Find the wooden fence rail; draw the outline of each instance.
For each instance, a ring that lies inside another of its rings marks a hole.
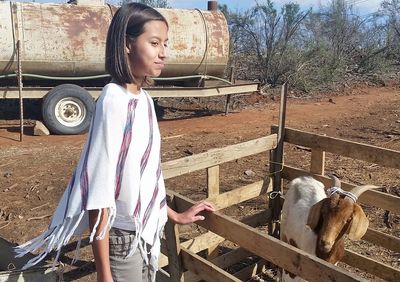
[[[387,210],[391,211],[395,213],[400,214],[400,197],[395,196],[390,194],[377,191],[373,190],[369,190],[362,194],[359,199],[360,203],[378,207]],[[331,183],[331,178],[311,173],[308,171],[300,169],[285,165],[283,171],[283,177],[288,180],[291,180],[297,177],[306,175],[314,177],[316,180],[321,181],[324,185],[328,187]],[[350,190],[356,186],[345,182],[341,182],[343,190]]]
[[[270,134],[272,135],[237,144],[228,146],[223,148],[213,149],[206,152],[166,162],[162,164],[164,178],[167,179],[203,169],[206,169],[223,163],[271,150],[275,148],[277,143],[277,134]]]
[[[374,275],[388,281],[400,281],[400,272],[398,269],[372,259],[362,255],[356,253],[356,252],[346,249],[345,251],[345,255],[342,261],[347,264],[365,271],[366,272]]]
[[[285,128],[285,142],[310,148],[332,153],[351,158],[365,161],[388,167],[400,169],[400,152],[393,150],[346,140],[343,139],[325,136],[313,133],[306,132],[290,128]],[[272,126],[272,133],[277,133],[277,126]]]
[[[205,214],[206,220],[197,223],[201,226],[241,246],[251,252],[277,265],[282,267],[295,274],[312,281],[364,281],[355,275],[322,260],[294,247],[266,234],[261,232],[256,229],[222,214],[216,212],[214,213]],[[173,197],[178,211],[182,212],[195,203],[191,200],[176,193],[169,192]]]

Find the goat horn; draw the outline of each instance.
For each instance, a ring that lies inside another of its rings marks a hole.
[[[348,191],[353,194],[358,198],[361,194],[368,190],[379,188],[378,186],[370,185],[361,185],[363,186],[358,186],[354,187],[351,191]]]
[[[332,174],[330,175],[329,175],[332,180],[332,184],[333,182],[332,187],[334,187],[341,188],[341,184],[340,180],[334,175]]]

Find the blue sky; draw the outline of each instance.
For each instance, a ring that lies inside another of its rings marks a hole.
[[[355,8],[360,14],[364,14],[374,12],[378,9],[380,4],[382,0],[344,0],[352,4],[353,2]],[[204,10],[207,9],[207,0],[169,0],[170,5],[174,8],[191,9],[196,8]],[[256,0],[221,0],[217,2],[220,4],[227,4],[231,10],[235,11],[238,10],[244,10],[249,8],[255,5]],[[295,2],[300,3],[302,8],[314,7],[316,9],[322,4],[326,5],[329,2],[326,0],[300,0],[302,1],[294,0],[273,0],[277,7],[283,4],[290,2]],[[63,3],[67,1],[63,0],[36,0],[36,2],[44,3],[48,2],[59,3]],[[120,0],[108,0],[113,3],[118,3]],[[22,2],[31,2],[31,0],[15,0]],[[263,2],[262,0],[257,2]]]
[[[367,13],[373,12],[377,11],[379,7],[382,0],[346,0],[349,4],[354,4],[354,8],[362,14]],[[192,8],[207,9],[207,0],[170,0],[171,6],[177,8]],[[302,1],[294,0],[271,0],[277,7],[282,5],[286,3],[295,2],[300,4],[302,8],[314,7],[316,10],[321,4],[326,5],[330,2],[326,0],[300,0]],[[221,4],[227,4],[230,9],[234,11],[238,10],[247,9],[255,5],[256,0],[219,0],[218,3]],[[264,1],[260,0],[259,3]]]

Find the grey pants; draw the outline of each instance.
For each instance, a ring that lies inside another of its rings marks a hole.
[[[121,229],[111,228],[109,236],[109,251],[110,263],[111,271],[114,282],[146,282],[151,281],[150,267],[145,264],[139,250],[137,250],[131,257],[125,258],[129,251],[130,246],[134,240],[135,235],[135,231],[126,231]]]

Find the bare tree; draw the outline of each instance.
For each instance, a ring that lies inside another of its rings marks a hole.
[[[291,48],[291,44],[302,21],[306,18],[310,11],[302,12],[298,4],[285,4],[279,13],[271,0],[268,0],[263,3],[259,3],[253,8],[241,13],[230,13],[230,20],[231,32],[234,38],[236,55],[242,55],[247,59],[251,59],[251,67],[258,74],[258,78],[262,83],[267,84],[275,85],[282,82],[297,66],[287,64],[288,53]]]
[[[327,6],[321,6],[315,11],[311,10],[301,11],[298,4],[285,4],[279,12],[272,1],[265,1],[246,11],[231,12],[226,5],[220,7],[227,18],[231,36],[231,56],[236,62],[238,77],[244,79],[259,79],[261,83],[273,86],[289,80],[292,85],[303,91],[308,91],[316,87],[323,87],[332,83],[343,83],[347,80],[370,79],[376,80],[379,75],[390,72],[397,72],[396,66],[400,65],[400,0],[383,0],[381,11],[361,16],[354,11],[350,1],[344,0],[331,0]]]
[[[120,5],[131,2],[136,2],[140,3],[156,8],[171,8],[168,0],[137,0],[139,1],[131,0],[122,0]]]
[[[397,65],[400,65],[400,0],[384,0],[381,5],[381,11],[383,15],[387,17],[387,38],[388,54],[387,52],[388,59],[393,59]]]

